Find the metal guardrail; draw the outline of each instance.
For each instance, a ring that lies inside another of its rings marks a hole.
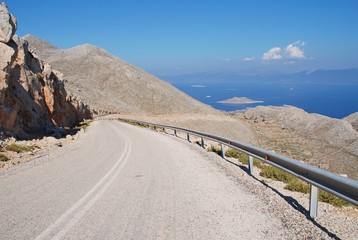
[[[310,184],[310,204],[309,211],[312,218],[316,217],[318,212],[318,193],[320,188],[340,198],[345,200],[354,205],[358,206],[358,181],[338,175],[294,159],[283,156],[248,144],[211,134],[196,131],[184,128],[173,126],[140,121],[128,119],[120,119],[118,120],[128,121],[154,127],[155,128],[169,129],[173,130],[175,135],[177,136],[177,130],[187,134],[187,140],[190,141],[190,134],[201,138],[201,146],[204,147],[204,139],[212,140],[221,144],[222,150],[222,157],[225,157],[225,146],[236,149],[247,154],[249,157],[249,174],[252,175],[253,163],[253,158],[259,159],[265,163],[272,165],[288,173],[293,175]]]

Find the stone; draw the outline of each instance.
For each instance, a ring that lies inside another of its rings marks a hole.
[[[0,42],[7,43],[9,42],[15,33],[17,28],[17,23],[16,19],[13,15],[9,13],[8,9],[5,3],[0,3]]]
[[[12,48],[5,44],[0,42],[0,103],[1,105],[4,101],[5,97],[5,90],[7,89],[8,85],[8,81],[9,77],[10,67],[14,59],[15,52]]]
[[[67,136],[66,134],[66,140],[69,142],[73,140],[73,136],[72,136],[68,134]]]
[[[28,49],[28,42],[11,32],[12,39],[8,42],[0,42],[0,134],[5,133],[21,138],[27,138],[33,136],[44,134],[51,134],[47,130],[52,128],[56,137],[61,138],[61,127],[71,127],[84,119],[92,118],[90,108],[85,104],[76,98],[70,95],[66,91],[62,74],[53,72],[52,68],[49,64],[45,64],[34,56]],[[6,5],[0,3],[1,19],[1,31],[0,36],[5,28],[4,19],[8,14],[10,25],[16,20],[8,13]],[[14,24],[12,29],[16,29],[16,24]]]

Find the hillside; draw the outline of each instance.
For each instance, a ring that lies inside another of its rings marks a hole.
[[[344,120],[345,120],[352,124],[353,128],[357,131],[358,131],[358,112],[354,113],[344,118]]]
[[[64,78],[67,80],[66,85],[69,91],[77,95],[84,100],[94,109],[99,113],[101,110],[124,113],[145,114],[205,113],[215,113],[216,110],[192,98],[165,82],[141,70],[110,54],[104,50],[91,45],[87,44],[64,50],[61,50],[42,40],[30,35],[24,37],[29,43],[31,47],[44,61],[48,62],[57,70],[64,73]]]
[[[354,129],[353,125],[356,121],[357,114],[353,114],[345,119],[336,119],[317,114],[310,114],[298,108],[290,106],[278,107],[266,106],[249,109],[235,115],[237,119],[245,121],[256,134],[257,139],[259,139],[259,146],[296,159],[301,160],[339,174],[347,174],[350,178],[358,179],[358,132]]]

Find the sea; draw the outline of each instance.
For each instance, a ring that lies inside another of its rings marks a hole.
[[[309,113],[315,113],[331,117],[340,119],[358,111],[358,84],[335,84],[297,83],[284,83],[244,82],[225,82],[224,84],[216,82],[201,84],[196,84],[181,82],[173,82],[172,85],[196,99],[217,109],[225,111],[232,111],[241,110],[258,106],[276,106],[291,105],[302,109]],[[263,103],[243,104],[236,105],[232,104],[226,104],[218,103],[218,101],[229,99],[234,97],[246,97],[258,101],[263,101]]]

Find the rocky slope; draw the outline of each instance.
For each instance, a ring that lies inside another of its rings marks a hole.
[[[289,106],[279,107],[266,106],[264,107],[258,107],[246,110],[245,112],[236,114],[236,118],[247,122],[248,124],[256,133],[260,146],[274,151],[309,163],[339,174],[347,174],[350,178],[358,179],[358,133],[353,126],[357,121],[356,114],[351,115],[345,119],[335,119],[316,114],[309,114],[301,109]]]
[[[354,113],[344,118],[343,120],[348,121],[350,124],[351,122],[351,124],[356,131],[358,131],[358,112],[357,112],[355,113]]]
[[[165,82],[131,65],[101,49],[91,45],[87,44],[64,50],[59,49],[44,41],[31,35],[23,37],[29,42],[36,53],[44,60],[48,62],[57,70],[63,72],[65,77],[69,81],[66,84],[71,92],[79,96],[87,102],[98,112],[104,110],[123,113],[140,114],[170,114],[201,113],[208,114],[217,112],[216,110],[192,98]]]
[[[52,70],[51,66],[42,62],[30,51],[27,41],[15,35],[17,25],[15,17],[9,13],[7,6],[3,2],[0,5],[0,137],[13,136],[21,138],[27,138],[32,134],[44,133],[47,131],[52,131],[57,127],[61,127],[70,126],[86,118],[91,118],[91,114],[87,105],[67,93],[64,87],[64,83],[60,73]]]

